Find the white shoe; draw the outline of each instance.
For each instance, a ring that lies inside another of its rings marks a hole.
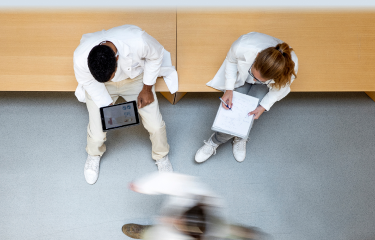
[[[173,168],[171,162],[169,160],[168,155],[167,155],[161,159],[156,161],[156,163],[155,163],[158,167],[159,172],[173,172]]]
[[[238,137],[234,137],[233,144],[233,154],[235,158],[238,162],[243,162],[246,156],[246,141],[247,143],[248,139],[243,139]]]
[[[84,169],[84,175],[87,182],[87,183],[92,184],[93,184],[97,181],[99,173],[99,168],[100,160],[101,156],[93,156],[88,154]]]
[[[216,150],[219,145],[219,144],[214,143],[212,140],[212,138],[214,134],[212,134],[208,141],[204,141],[204,145],[196,152],[195,159],[196,162],[201,163],[207,160],[211,156],[216,154]]]

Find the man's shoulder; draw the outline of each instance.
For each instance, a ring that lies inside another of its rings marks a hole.
[[[106,30],[97,31],[97,32],[83,34],[79,45],[75,51],[75,53],[79,54],[80,53],[93,46],[90,46],[102,40],[109,40],[106,38],[117,38],[120,40],[125,37],[129,38],[140,37],[144,32],[142,29],[134,25],[121,25],[123,26],[119,26]]]
[[[107,30],[108,31],[114,31],[118,30],[127,31],[141,31],[143,30],[139,27],[135,25],[127,24],[125,25],[123,25],[115,27],[112,28]]]
[[[75,65],[79,65],[80,67],[84,66],[84,63],[86,63],[89,52],[92,48],[89,44],[81,43],[76,49],[74,52],[73,57],[73,61]]]
[[[141,38],[144,32],[140,27],[133,25],[124,25],[116,27],[110,29],[106,31],[105,35],[109,38],[115,38],[119,40],[124,40],[137,38]]]
[[[74,62],[80,61],[78,60],[82,58],[87,58],[89,52],[96,43],[97,45],[97,42],[105,36],[105,30],[102,30],[97,32],[91,33],[83,34],[79,44],[77,48],[75,50],[73,56]]]
[[[137,26],[133,25],[121,25],[123,26],[118,26],[107,30],[103,30],[92,33],[87,33],[82,35],[79,46],[75,50],[73,55],[73,59],[74,63],[79,65],[86,66],[87,62],[87,58],[89,53],[93,47],[102,41],[109,40],[116,40],[121,41],[127,43],[133,42],[135,41],[139,43],[144,41],[143,37],[144,31]]]

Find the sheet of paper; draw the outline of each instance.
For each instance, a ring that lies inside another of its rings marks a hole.
[[[222,130],[222,132],[228,133],[236,136],[243,137],[247,136],[248,132],[253,120],[253,116],[248,116],[248,113],[252,111],[257,107],[259,99],[257,98],[236,92],[233,92],[233,97],[232,101],[233,105],[232,110],[227,110],[223,108],[221,104],[220,105],[218,112],[213,125],[213,128]]]

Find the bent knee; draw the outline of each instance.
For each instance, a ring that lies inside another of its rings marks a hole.
[[[143,125],[150,134],[154,134],[159,132],[162,131],[166,131],[166,126],[164,121],[159,122],[161,123],[154,124],[156,123],[150,124],[145,125],[147,124]]]

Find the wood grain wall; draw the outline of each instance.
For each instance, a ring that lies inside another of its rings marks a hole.
[[[299,68],[298,77],[292,85],[292,91],[375,91],[375,12],[361,11],[353,12],[345,11],[301,11],[289,12],[252,10],[218,11],[196,10],[177,10],[177,66],[180,79],[180,92],[206,92],[215,90],[204,85],[212,79],[221,65],[232,43],[242,35],[254,31],[261,32],[283,40],[293,47],[299,59]]]
[[[306,11],[284,12],[272,10],[239,10],[227,11],[190,9],[174,11],[170,10],[161,11],[109,10],[76,11],[71,10],[51,11],[0,11],[0,18],[0,83],[0,91],[74,91],[77,85],[74,75],[72,59],[73,53],[78,44],[82,34],[107,29],[124,24],[133,24],[142,28],[159,41],[172,55],[173,64],[177,66],[179,76],[180,92],[203,92],[216,90],[205,86],[205,83],[212,79],[222,63],[232,43],[241,35],[253,31],[262,32],[282,39],[293,47],[299,59],[299,68],[298,77],[292,86],[292,91],[375,91],[375,12],[367,11]],[[167,92],[168,90],[163,80],[159,79],[156,87],[157,91]]]
[[[137,25],[159,41],[171,54],[173,64],[176,64],[176,11],[112,11],[84,11],[63,10],[59,11],[0,11],[0,91],[74,91],[77,86],[73,69],[73,54],[83,34],[102,30],[125,24]],[[163,79],[158,79],[156,87],[157,91],[168,91]]]

